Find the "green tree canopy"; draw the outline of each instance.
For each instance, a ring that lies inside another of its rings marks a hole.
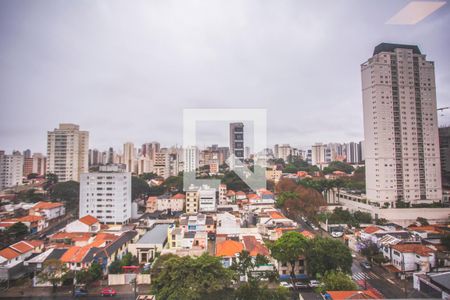
[[[150,187],[148,184],[145,180],[135,176],[132,176],[132,178],[131,185],[132,185],[131,189],[132,199],[137,199],[141,197],[147,197],[150,191]]]
[[[79,200],[79,192],[80,186],[78,182],[74,181],[68,181],[64,182],[59,182],[53,185],[50,191],[50,196],[52,200],[64,202],[68,209],[78,206]]]
[[[139,178],[140,178],[147,181],[157,178],[159,176],[155,173],[152,172],[148,173],[144,173],[140,175],[139,174]]]
[[[338,271],[330,271],[325,273],[325,274],[322,278],[322,285],[321,289],[327,291],[346,291],[357,290],[357,286],[350,276],[345,273]]]
[[[195,299],[225,299],[225,295],[229,295],[229,289],[233,275],[233,271],[224,268],[219,258],[211,256],[207,254],[203,254],[202,256],[195,258],[189,256],[181,257],[171,257],[164,261],[160,267],[160,271],[152,280],[152,292],[155,293],[158,299],[166,300],[184,299],[188,300]]]
[[[339,161],[333,161],[329,163],[328,166],[323,169],[323,173],[325,174],[329,174],[334,172],[335,171],[339,171],[344,172],[348,174],[350,174],[354,171],[354,167],[347,163]]]
[[[281,287],[274,289],[269,289],[267,285],[259,282],[255,280],[251,280],[242,284],[238,287],[235,293],[235,297],[232,299],[239,300],[248,300],[252,299],[259,300],[286,300],[290,299],[290,292],[287,288]]]
[[[316,237],[313,239],[308,241],[308,245],[306,249],[307,270],[312,276],[323,275],[328,271],[337,270],[347,273],[351,272],[352,259],[350,250],[341,241],[329,238]]]
[[[63,262],[57,259],[52,259],[45,261],[43,265],[42,270],[37,276],[39,282],[44,283],[49,282],[53,287],[53,291],[55,291],[57,286],[61,284],[66,279],[70,272],[66,266]]]
[[[294,279],[295,275],[295,264],[305,253],[307,247],[308,241],[303,235],[298,232],[292,231],[284,234],[278,239],[276,241],[269,245],[272,257],[280,262],[285,263],[289,263],[291,267],[291,275]]]

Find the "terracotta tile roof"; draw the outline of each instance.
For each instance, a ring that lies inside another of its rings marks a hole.
[[[34,246],[25,241],[21,241],[19,242],[14,244],[10,246],[10,248],[20,253],[26,253],[32,251],[34,248]]]
[[[79,221],[89,226],[93,225],[94,224],[99,222],[96,218],[90,215],[87,215],[79,219]]]
[[[0,227],[5,228],[11,227],[13,225],[15,225],[13,224],[17,222],[13,221],[11,222],[0,222]]]
[[[428,256],[432,253],[436,251],[430,248],[420,244],[397,244],[391,247],[393,248],[393,249],[403,253],[415,253],[422,256]]]
[[[50,236],[50,240],[56,240],[69,239],[73,241],[87,241],[91,238],[92,234],[83,232],[69,232],[71,233],[65,232],[59,232]]]
[[[232,196],[236,194],[233,190],[228,190],[226,195],[228,196]]]
[[[285,219],[286,217],[281,213],[277,211],[270,211],[269,214],[270,218],[275,219]]]
[[[334,300],[358,299],[379,299],[379,296],[369,290],[361,291],[355,290],[357,291],[327,291],[327,292],[331,297]]]
[[[436,226],[430,225],[426,225],[428,226],[408,226],[408,230],[415,231],[423,231],[436,233],[439,232],[439,231]]]
[[[301,231],[300,230],[300,234],[301,234],[307,238],[314,238],[315,236],[314,234],[309,231],[305,230]]]
[[[241,196],[245,196],[246,195],[243,191],[239,191],[234,194]]]
[[[0,256],[6,258],[4,259],[10,260],[19,256],[20,254],[19,252],[12,250],[14,249],[8,248],[6,248],[0,251]]]
[[[67,263],[71,262],[75,262],[74,260],[78,252],[80,251],[81,247],[76,246],[72,246],[67,250],[61,258],[60,260],[63,262]]]
[[[251,200],[253,199],[257,199],[260,197],[256,194],[249,194],[248,193],[247,198]]]
[[[376,226],[369,226],[367,227],[366,227],[363,231],[368,234],[371,234],[376,232],[382,230],[382,229]]]
[[[20,222],[25,223],[23,222],[31,223],[36,222],[42,220],[44,220],[44,217],[40,216],[26,215],[28,216],[21,217],[19,218],[5,219],[1,222],[8,223],[15,223]]]
[[[180,193],[177,194],[171,197],[171,199],[185,199],[185,195]]]
[[[36,247],[40,247],[40,246],[44,245],[44,241],[38,240],[30,240],[26,242],[32,245],[32,246],[36,248]]]
[[[244,249],[244,245],[241,243],[236,241],[230,240],[225,240],[227,241],[220,242],[216,244],[216,256],[221,257],[221,256],[228,257],[234,256],[239,253]]]
[[[253,236],[243,236],[243,242],[245,249],[249,252],[251,256],[256,256],[259,254],[265,256],[269,256],[270,254],[268,249]]]
[[[48,209],[57,208],[63,206],[63,204],[59,202],[47,202],[41,201],[37,203],[32,207],[32,209],[37,210],[44,209]]]

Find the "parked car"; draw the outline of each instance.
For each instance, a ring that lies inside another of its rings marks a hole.
[[[116,290],[110,287],[106,287],[101,290],[101,296],[115,296],[117,294]]]
[[[88,295],[88,291],[84,288],[76,288],[74,292],[74,297],[87,297]]]
[[[360,264],[363,268],[367,269],[371,269],[371,264],[367,261],[364,261],[360,262]]]
[[[314,288],[320,286],[320,282],[317,280],[310,280],[309,285],[309,287]]]
[[[280,286],[282,286],[286,288],[293,288],[293,285],[290,283],[283,281],[281,283],[280,281]]]
[[[295,287],[300,288],[308,288],[308,284],[300,281],[299,282],[295,282]]]
[[[316,231],[320,229],[316,226],[317,225],[312,224],[311,225],[312,229]]]

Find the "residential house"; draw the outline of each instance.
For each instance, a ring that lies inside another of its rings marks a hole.
[[[387,252],[383,250],[382,252],[384,257],[390,260],[391,264],[400,272],[414,272],[418,271],[423,272],[429,272],[434,267],[436,263],[436,259],[435,250],[427,246],[421,244],[405,243],[403,244],[397,244],[389,246],[390,251]]]
[[[48,223],[46,221],[44,217],[40,216],[31,215],[27,215],[27,216],[17,218],[5,219],[1,221],[1,227],[3,228],[7,228],[11,226],[16,223],[20,222],[27,226],[29,230],[30,233],[37,233],[48,227]]]
[[[7,280],[16,279],[21,277],[27,273],[27,269],[24,267],[23,263],[27,258],[31,256],[35,253],[40,253],[43,248],[43,241],[33,240],[27,241],[21,241],[10,246],[0,251],[0,280]]]
[[[29,213],[29,215],[37,216],[41,216],[45,218],[46,221],[50,221],[64,216],[65,214],[65,207],[63,203],[57,202],[48,202],[40,201],[30,208]]]
[[[95,233],[100,231],[101,227],[101,225],[98,219],[90,215],[87,215],[83,217],[68,224],[65,229],[66,232],[84,232]]]
[[[138,258],[139,263],[146,263],[152,261],[156,257],[157,253],[161,252],[165,246],[167,242],[167,233],[172,224],[155,224],[152,228],[145,233],[137,242],[131,243],[128,247],[130,253]]]

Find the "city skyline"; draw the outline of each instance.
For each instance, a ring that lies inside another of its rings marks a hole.
[[[327,10],[313,2],[268,3],[254,7],[254,3],[231,2],[226,4],[214,1],[196,5],[182,4],[163,7],[147,2],[141,2],[132,9],[124,10],[120,2],[87,4],[73,3],[70,10],[44,1],[38,5],[31,3],[32,9],[24,9],[24,3],[2,2],[0,29],[5,42],[0,45],[0,96],[3,105],[0,113],[2,148],[7,151],[30,148],[35,152],[45,152],[45,134],[59,123],[75,123],[91,133],[90,144],[99,149],[118,148],[127,140],[139,145],[152,139],[167,145],[182,144],[182,109],[187,108],[266,108],[268,112],[268,145],[287,143],[296,146],[310,145],[318,141],[358,141],[363,139],[361,88],[358,67],[377,44],[387,42],[418,45],[436,65],[437,107],[450,106],[449,77],[450,64],[446,49],[450,39],[445,33],[450,21],[448,4],[414,26],[389,25],[385,23],[408,1],[388,1],[361,3],[354,1],[339,3],[330,2]],[[219,135],[225,146],[227,129],[219,129],[211,126],[198,135]],[[448,112],[444,111],[444,116],[439,116],[441,125],[450,123]],[[118,44],[117,37],[129,42]],[[310,61],[317,61],[315,69]],[[211,12],[205,16],[202,9]],[[355,36],[359,42],[350,42]],[[85,21],[78,27],[80,18]]]

